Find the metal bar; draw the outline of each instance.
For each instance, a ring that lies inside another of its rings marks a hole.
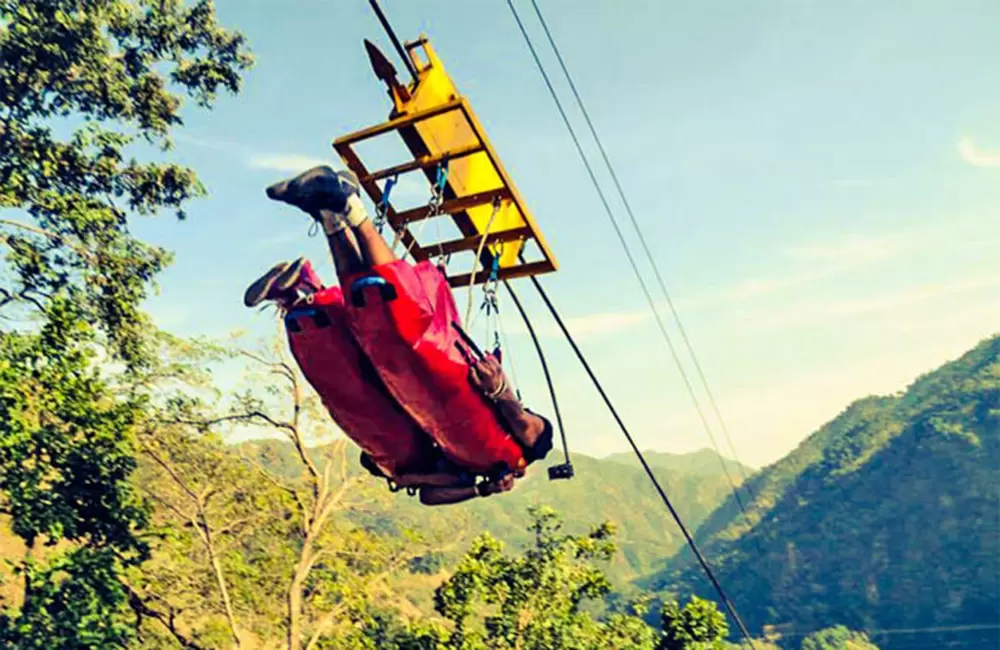
[[[411,76],[412,81],[416,83],[418,79],[418,74],[412,62],[400,42],[394,31],[389,23],[387,18],[376,0],[369,0],[370,4],[383,28],[389,37],[399,55],[402,59]]]
[[[370,175],[364,165],[350,146],[345,144],[343,145],[335,145],[337,151],[345,165],[356,173],[360,179]],[[376,206],[382,201],[382,193],[375,181],[361,181],[362,186]],[[419,249],[415,239],[404,224],[399,232],[401,240],[407,248]],[[393,219],[398,217],[390,204],[387,208],[387,219],[391,225],[397,223]]]
[[[358,131],[342,136],[334,141],[334,146],[345,144],[352,144],[367,139],[420,122],[445,113],[461,109],[463,99],[455,99],[426,110],[413,113]]]
[[[433,167],[446,160],[453,160],[484,151],[480,144],[472,144],[438,155],[426,156],[388,168],[374,172],[362,180],[375,181],[411,171]]]
[[[445,255],[468,251],[475,251],[483,241],[483,236],[476,235],[428,246],[427,249]],[[533,233],[529,227],[519,227],[514,229],[491,232],[485,236],[486,245],[513,241],[533,237]]]
[[[498,270],[498,280],[508,280],[537,275],[554,271],[555,267],[550,260],[544,260],[511,267],[504,267]],[[448,277],[450,287],[468,287],[472,278],[471,272],[461,275]],[[481,272],[476,275],[476,285],[482,284],[489,280],[489,273]]]
[[[510,192],[508,188],[503,187],[464,196],[445,201],[441,204],[438,215],[449,215],[482,205],[489,205],[495,200],[510,200]],[[422,220],[432,216],[430,205],[416,208],[397,213],[389,220],[394,225],[400,225]]]
[[[481,124],[469,105],[464,98],[459,98],[460,109],[479,140],[482,144],[487,155],[505,186],[510,191],[512,198],[522,217],[535,234],[535,238],[544,257],[551,262],[554,271],[558,266],[554,254],[548,246],[537,225],[526,209],[526,205],[500,161],[487,137]]]

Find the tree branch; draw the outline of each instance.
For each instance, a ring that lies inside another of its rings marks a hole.
[[[184,636],[176,627],[176,612],[172,607],[169,614],[165,614],[151,607],[131,585],[123,582],[129,596],[129,605],[140,619],[144,616],[151,618],[160,622],[181,646],[186,650],[207,650]]]
[[[91,252],[71,241],[63,235],[21,222],[4,219],[0,219],[0,225],[3,225],[28,231],[54,240],[68,247],[76,252],[89,262],[96,262],[96,257]],[[0,241],[3,241],[7,246],[12,246],[11,239],[9,235],[0,234]]]
[[[166,471],[174,482],[194,501],[196,505],[200,505],[200,500],[194,491],[189,488],[186,483],[168,463],[154,452],[152,450],[148,444],[140,443],[144,451],[161,467]]]

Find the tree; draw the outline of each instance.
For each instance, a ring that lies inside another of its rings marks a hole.
[[[801,645],[801,650],[878,650],[877,646],[873,644],[865,633],[850,630],[844,626],[836,626],[817,631],[804,638]]]
[[[435,606],[438,612],[453,623],[454,631],[446,647],[457,650],[470,650],[484,648],[539,650],[547,648],[653,648],[653,633],[637,615],[617,614],[602,622],[596,621],[581,607],[586,601],[604,596],[610,591],[610,585],[597,563],[609,560],[614,554],[613,527],[607,523],[594,527],[589,534],[578,537],[560,533],[562,523],[554,511],[544,506],[530,509],[534,542],[520,557],[505,554],[502,544],[487,534],[479,537],[449,579],[435,593]]]
[[[663,633],[657,648],[661,650],[723,650],[727,645],[725,641],[728,634],[728,625],[724,614],[719,611],[715,603],[692,596],[690,602],[682,609],[675,600],[669,600],[663,604],[661,612]]]
[[[0,336],[0,421],[4,430],[0,440],[0,501],[14,533],[24,541],[26,554],[14,569],[23,586],[20,608],[4,607],[0,614],[0,638],[19,647],[113,647],[127,638],[120,619],[125,600],[118,576],[121,567],[139,563],[147,557],[147,546],[140,534],[148,519],[148,511],[128,480],[135,466],[131,439],[143,402],[131,397],[112,399],[108,385],[92,365],[91,330],[78,320],[76,306],[58,301],[49,306],[50,318],[39,333]],[[37,556],[44,549],[49,557]]]
[[[355,630],[369,620],[372,602],[390,605],[396,601],[386,582],[416,557],[441,552],[412,536],[391,537],[371,532],[348,516],[370,506],[369,479],[348,470],[349,443],[337,433],[328,415],[295,368],[282,357],[283,341],[270,349],[218,346],[161,335],[158,361],[143,375],[150,401],[150,427],[141,434],[139,485],[155,504],[154,523],[162,536],[154,545],[152,560],[130,576],[130,587],[152,612],[149,635],[168,636],[187,647],[276,647],[283,636],[283,647],[317,649],[346,639],[359,640]],[[277,471],[263,465],[251,447],[232,448],[221,443],[234,427],[259,426],[264,434],[285,436],[292,455]],[[205,365],[220,359],[246,360],[250,388],[227,399],[210,385]],[[332,438],[332,442],[319,447],[314,444]]]
[[[131,600],[120,579],[122,570],[145,559],[148,511],[128,481],[135,467],[134,435],[143,418],[145,398],[129,390],[112,390],[106,361],[118,359],[129,373],[149,362],[148,323],[139,308],[156,274],[170,260],[167,252],[140,242],[129,233],[129,217],[170,209],[182,216],[184,202],[205,192],[191,170],[166,162],[140,162],[136,156],[155,147],[170,149],[169,130],[181,124],[180,109],[184,96],[207,109],[220,90],[239,91],[241,73],[251,64],[242,36],[218,26],[211,1],[203,0],[187,5],[180,0],[0,0],[0,243],[6,252],[0,274],[0,318],[13,325],[0,331],[0,504],[28,553],[13,569],[24,589],[20,602],[1,605],[0,637],[15,647],[103,648],[124,646],[134,631],[122,618]]]
[[[50,300],[59,295],[79,306],[83,321],[100,326],[116,354],[133,363],[142,358],[144,319],[138,308],[153,278],[170,259],[166,252],[138,241],[128,232],[128,214],[152,215],[163,209],[175,210],[182,218],[184,202],[205,192],[192,170],[171,163],[138,161],[133,154],[149,147],[171,148],[170,130],[181,124],[182,98],[189,97],[202,107],[211,107],[219,90],[239,91],[242,71],[252,64],[241,35],[218,26],[211,0],[200,0],[188,6],[181,0],[3,0],[0,4],[0,204],[0,239],[8,249],[8,267],[0,293],[0,307],[33,310],[45,317]]]

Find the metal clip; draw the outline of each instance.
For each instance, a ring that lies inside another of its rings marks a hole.
[[[448,160],[446,159],[438,164],[436,179],[432,188],[432,192],[429,204],[430,211],[428,217],[429,218],[440,214],[440,209],[444,201],[444,191],[446,186],[448,175]]]
[[[382,233],[386,222],[389,206],[390,195],[391,191],[398,180],[398,174],[386,180],[385,188],[380,201],[376,209],[376,216],[374,223],[380,234]]]

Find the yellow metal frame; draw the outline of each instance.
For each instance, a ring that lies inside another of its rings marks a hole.
[[[494,258],[498,258],[498,279],[510,279],[552,272],[558,268],[555,258],[467,100],[460,95],[425,37],[406,46],[418,73],[417,82],[409,87],[398,86],[390,89],[395,106],[387,122],[346,135],[335,140],[333,146],[343,161],[358,177],[367,194],[376,205],[382,204],[383,194],[377,182],[400,174],[421,170],[433,185],[439,164],[447,162],[447,184],[438,214],[449,214],[464,237],[452,241],[418,243],[408,225],[433,215],[429,206],[399,212],[389,203],[386,212],[387,221],[416,260],[425,260],[434,255],[478,250],[485,239],[483,254],[476,264],[483,266],[460,275],[448,275],[452,287],[487,282]],[[412,160],[371,173],[354,150],[354,145],[391,132],[398,132],[413,156]],[[524,262],[523,250],[527,240],[535,240],[542,257],[541,261]],[[427,62],[419,60],[416,48],[423,48]],[[498,211],[494,217],[494,201],[499,201]]]

